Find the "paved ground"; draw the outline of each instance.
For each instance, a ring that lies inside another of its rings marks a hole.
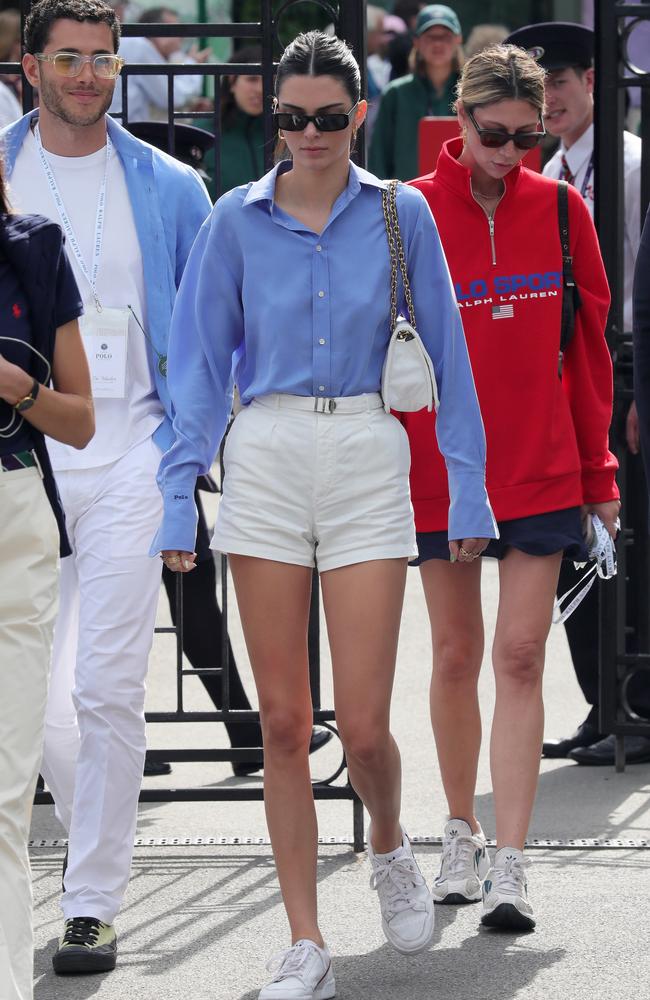
[[[650,979],[649,850],[623,846],[617,849],[534,846],[530,885],[540,924],[535,934],[506,936],[478,930],[478,907],[439,908],[434,948],[409,961],[391,951],[382,939],[375,896],[368,890],[368,861],[341,841],[351,838],[351,804],[327,801],[318,805],[321,835],[335,841],[321,848],[319,871],[322,924],[335,956],[338,996],[344,1000],[506,1000],[514,997],[529,1000],[617,1000],[647,996]],[[254,1000],[265,977],[264,962],[286,944],[286,927],[268,845],[258,842],[266,833],[261,803],[155,803],[141,806],[138,834],[144,839],[191,838],[194,845],[137,847],[129,893],[118,923],[120,962],[117,970],[108,976],[57,979],[51,972],[50,957],[60,925],[57,903],[63,848],[36,848],[32,851],[36,926],[36,1000],[173,1000]],[[564,762],[544,762],[530,840],[565,842],[577,838],[611,838],[638,843],[650,832],[650,765],[630,767],[622,776],[609,769],[588,769]],[[402,750],[404,770],[404,821],[412,836],[439,837],[446,816],[428,721],[427,690],[430,655],[425,611],[417,571],[410,571],[393,710],[393,728]],[[566,734],[584,716],[584,704],[572,673],[563,631],[554,628],[548,647],[546,690],[548,735]],[[185,785],[259,786],[259,779],[235,779],[225,764],[174,765],[174,778],[147,780],[147,787]],[[151,746],[225,746],[223,728],[210,723],[150,728]],[[155,640],[147,707],[172,707],[174,692],[173,659],[168,636]],[[489,837],[494,831],[486,748],[481,759],[478,790],[479,814]],[[63,834],[48,806],[35,809],[32,837],[49,842]],[[489,633],[497,601],[497,568],[491,561],[484,570],[484,599]],[[253,690],[237,616],[231,623],[235,652],[249,691]],[[487,660],[480,685],[486,731],[492,708],[492,683]],[[417,844],[424,871],[430,880],[437,866],[438,845]],[[333,743],[313,759],[318,775],[335,767],[339,750]],[[251,838],[251,844],[196,846],[209,838]],[[189,706],[209,708],[197,681],[197,690],[188,689]],[[331,705],[327,658],[324,650],[323,706]],[[160,620],[166,620],[162,594]]]

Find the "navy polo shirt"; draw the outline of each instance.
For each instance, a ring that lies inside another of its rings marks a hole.
[[[12,265],[0,251],[0,354],[8,361],[19,366],[42,384],[50,384],[50,374],[48,362],[35,351],[29,305],[22,285]],[[18,414],[11,405],[0,399],[0,456],[35,448],[35,440],[30,423]],[[65,254],[61,254],[57,278],[57,293],[55,299],[56,328],[78,317],[82,310],[79,293],[71,267]]]

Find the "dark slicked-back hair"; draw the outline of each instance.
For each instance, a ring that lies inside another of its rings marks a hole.
[[[276,76],[275,91],[277,98],[284,80],[294,75],[317,76],[329,76],[339,80],[348,93],[354,105],[361,99],[361,83],[359,66],[352,52],[345,42],[335,36],[313,30],[299,35],[287,46],[280,60]]]
[[[113,36],[114,52],[118,51],[120,40],[120,24],[114,10],[102,0],[39,0],[32,8],[25,25],[25,48],[28,53],[34,54],[42,52],[48,41],[52,25],[58,20],[71,20],[79,22],[104,23],[110,28]]]

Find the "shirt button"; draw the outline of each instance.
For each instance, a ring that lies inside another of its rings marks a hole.
[[[319,344],[321,345],[325,345],[326,341],[324,338],[320,338],[319,340]]]
[[[318,293],[318,297],[322,298],[325,296],[325,292],[322,290],[321,289]]]
[[[322,251],[322,247],[319,243],[315,248],[317,252],[321,252]]]
[[[324,392],[325,390],[325,386],[320,384],[319,389],[320,392]]]

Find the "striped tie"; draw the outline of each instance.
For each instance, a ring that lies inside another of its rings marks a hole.
[[[575,178],[571,171],[565,156],[566,155],[562,154],[561,161],[561,174],[559,179],[566,181],[569,184],[573,184],[575,179]]]

